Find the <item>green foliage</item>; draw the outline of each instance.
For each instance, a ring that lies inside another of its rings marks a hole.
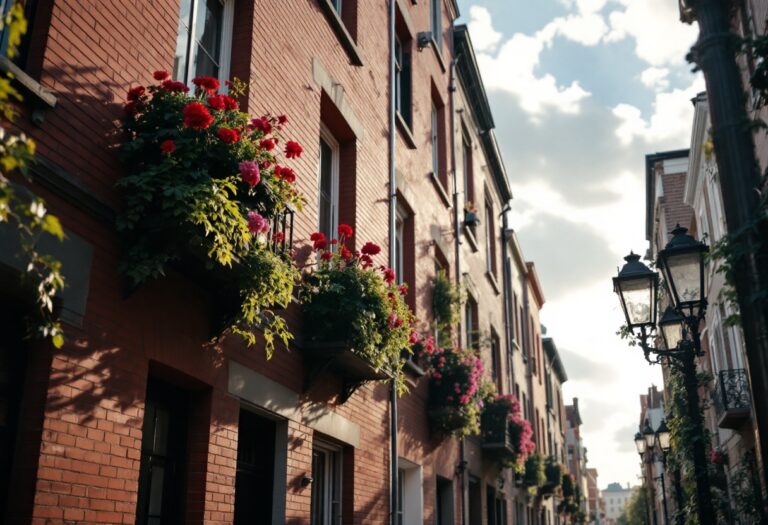
[[[560,487],[563,481],[563,473],[564,469],[554,456],[547,456],[545,462],[545,472],[547,484],[556,487]]]
[[[29,320],[32,335],[49,338],[56,348],[60,348],[64,342],[62,328],[54,310],[54,299],[64,287],[64,280],[61,273],[61,263],[52,256],[39,251],[38,246],[42,236],[49,235],[63,241],[64,234],[61,224],[55,216],[47,212],[44,201],[10,181],[9,174],[17,175],[29,182],[28,169],[34,159],[35,143],[23,135],[15,135],[6,130],[6,125],[14,121],[16,114],[14,102],[21,101],[21,96],[12,84],[12,75],[0,76],[0,168],[0,226],[11,227],[18,236],[20,250],[17,256],[27,266],[22,278],[34,297],[35,311]],[[8,39],[7,57],[14,58],[22,36],[27,27],[22,4],[16,2],[4,18],[0,18],[0,28],[5,28]]]
[[[438,334],[438,342],[439,346],[450,346],[450,341],[451,327],[459,322],[460,314],[460,307],[462,300],[462,293],[459,287],[454,285],[443,269],[438,271],[433,280],[432,303],[435,321],[435,328]]]
[[[536,451],[528,456],[525,462],[525,467],[523,481],[524,486],[531,488],[538,488],[543,486],[546,481],[544,466],[544,457]]]
[[[732,471],[729,488],[735,504],[735,510],[742,523],[764,523],[765,518],[763,513],[764,501],[761,492],[759,473],[755,458],[754,452],[749,452],[744,455],[736,468]]]
[[[238,109],[235,99],[226,97],[227,104],[201,89],[194,96],[162,83],[130,92],[122,125],[125,138],[119,151],[127,173],[118,183],[123,195],[123,209],[117,224],[125,239],[125,252],[120,269],[136,286],[150,279],[162,277],[172,262],[181,267],[203,266],[207,274],[215,276],[215,288],[234,288],[240,306],[222,333],[238,334],[250,347],[257,342],[255,329],[263,333],[267,357],[271,356],[277,341],[287,344],[292,337],[283,318],[275,313],[274,307],[288,305],[299,274],[288,253],[284,259],[270,252],[270,245],[280,244],[281,239],[272,237],[271,226],[286,210],[302,207],[303,199],[293,186],[295,173],[279,165],[273,151],[284,121],[267,115],[259,119],[260,126]],[[210,119],[209,125],[203,126],[186,121],[185,112],[195,104],[201,104]],[[246,176],[242,163],[248,164],[259,174],[256,182]],[[232,95],[242,90],[242,82],[232,83]],[[222,133],[235,132],[235,140],[224,140]],[[285,176],[281,170],[288,170],[291,176]]]
[[[646,487],[634,487],[631,496],[617,522],[619,525],[650,525],[648,519],[648,491]]]
[[[390,269],[373,267],[368,255],[355,256],[344,246],[342,237],[336,251],[332,252],[321,249],[320,260],[313,271],[305,273],[302,283],[301,299],[305,317],[305,328],[311,340],[319,342],[345,342],[357,354],[365,359],[377,370],[384,370],[392,374],[401,393],[405,391],[402,353],[411,349],[410,341],[415,317],[404,299],[405,288],[398,288]]]

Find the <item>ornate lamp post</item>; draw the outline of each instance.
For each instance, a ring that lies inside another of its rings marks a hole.
[[[687,419],[696,428],[701,428],[703,424],[699,401],[695,357],[702,355],[700,342],[699,325],[705,315],[707,305],[704,260],[708,247],[687,234],[687,229],[678,225],[672,232],[673,237],[660,253],[657,265],[663,273],[670,303],[657,326],[658,292],[659,275],[640,261],[640,257],[632,252],[625,259],[626,263],[617,276],[613,278],[614,290],[619,296],[629,330],[641,347],[648,362],[654,364],[664,361],[670,366],[677,367],[683,373],[687,402]],[[702,440],[694,440],[691,444],[693,451],[694,472],[697,489],[697,512],[700,525],[715,525],[715,515],[711,500],[710,484],[707,469],[705,445]],[[653,447],[652,435],[645,444],[646,448]]]

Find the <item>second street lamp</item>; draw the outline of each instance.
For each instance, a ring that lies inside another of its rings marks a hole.
[[[626,263],[613,279],[615,291],[619,296],[629,331],[643,350],[646,360],[651,364],[664,362],[669,366],[682,372],[685,386],[687,411],[685,416],[695,429],[704,428],[698,394],[698,382],[695,357],[702,355],[699,334],[699,327],[707,308],[704,259],[709,247],[687,234],[687,229],[678,225],[672,232],[673,237],[660,253],[657,265],[663,272],[670,303],[656,327],[659,275],[640,261],[640,257],[632,252],[625,259]],[[697,512],[699,525],[714,525],[715,517],[708,476],[705,443],[700,439],[691,439],[691,444],[697,493]],[[647,439],[649,434],[645,428],[640,437]],[[645,448],[653,448],[653,442],[645,442]],[[656,439],[652,429],[650,439]]]

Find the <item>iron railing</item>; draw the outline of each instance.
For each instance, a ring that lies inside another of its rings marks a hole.
[[[748,375],[745,369],[731,369],[727,370],[721,370],[717,376],[714,394],[714,402],[716,411],[719,416],[729,411],[737,410],[740,411],[744,410],[749,411],[751,404],[751,400]]]

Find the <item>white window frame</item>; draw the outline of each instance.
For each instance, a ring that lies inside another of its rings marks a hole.
[[[341,16],[343,6],[342,1],[343,0],[330,0],[331,6],[335,9],[339,16]]]
[[[484,203],[485,213],[484,219],[486,223],[485,228],[486,245],[485,249],[486,255],[486,268],[487,272],[495,277],[494,262],[494,251],[491,243],[495,242],[495,237],[494,232],[495,222],[492,222],[494,218],[493,215],[494,211],[492,202],[487,196]]]
[[[323,441],[315,440],[313,444],[313,452],[318,451],[324,454],[324,478],[322,481],[324,490],[322,495],[325,511],[322,517],[322,523],[312,523],[312,525],[340,525],[342,516],[342,448]],[[338,496],[338,500],[334,501],[333,496],[334,489]],[[337,508],[337,514],[333,513],[334,508]],[[313,480],[313,483],[317,483],[321,480]],[[313,512],[310,516],[314,517]]]
[[[229,78],[231,64],[231,60],[234,14],[234,6],[235,0],[219,0],[223,7],[222,14],[221,36],[218,79],[220,82],[220,92],[226,93],[229,89],[225,83]],[[187,59],[186,78],[180,80],[192,89],[192,80],[196,75],[192,67],[194,65],[197,51],[196,38],[197,14],[197,6],[200,2],[204,2],[207,0],[191,0],[191,24],[189,32],[189,39]],[[178,19],[182,13],[179,11]]]
[[[331,210],[330,233],[332,237],[335,237],[338,227],[339,221],[338,217],[339,203],[339,168],[340,164],[339,159],[340,151],[338,142],[328,128],[323,124],[321,124],[320,131],[320,137],[331,149]],[[319,150],[317,183],[318,191],[318,230],[320,230],[320,215],[322,180],[321,152]]]
[[[398,516],[397,525],[421,525],[423,522],[423,471],[421,466],[404,458],[399,458],[399,484],[398,488],[399,492],[399,507],[397,510]]]
[[[443,0],[430,0],[430,29],[432,33],[432,37],[436,46],[438,51],[440,51],[442,46],[442,12],[440,4]]]

